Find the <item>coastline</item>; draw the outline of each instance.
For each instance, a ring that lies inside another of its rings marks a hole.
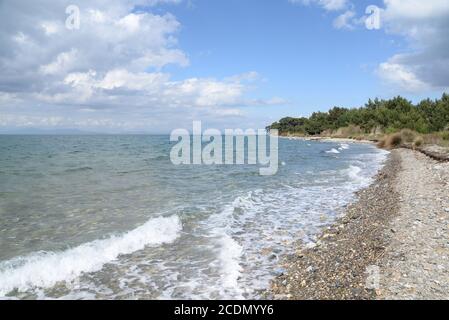
[[[356,202],[347,207],[344,216],[323,231],[314,248],[305,248],[299,241],[295,246],[295,254],[285,257],[282,267],[287,271],[275,279],[266,296],[276,299],[307,300],[311,299],[326,300],[356,300],[425,298],[423,299],[449,298],[448,275],[449,265],[448,232],[449,200],[449,165],[439,163],[418,152],[405,149],[398,149],[391,152],[384,166],[369,187],[358,192]],[[427,179],[416,196],[412,188]],[[435,185],[441,187],[437,199],[433,198]],[[414,201],[415,196],[420,198],[420,208]],[[420,232],[416,231],[422,224],[426,229]]]
[[[279,138],[295,140],[308,141],[332,142],[341,143],[358,143],[371,144],[375,144],[376,142],[377,141],[366,140],[362,139],[360,140],[348,138],[325,137],[309,137],[289,136],[279,136]]]

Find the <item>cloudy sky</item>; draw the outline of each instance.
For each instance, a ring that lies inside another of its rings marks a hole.
[[[189,128],[194,120],[202,120],[205,126],[221,128],[262,128],[283,116],[303,116],[317,110],[324,111],[335,105],[350,107],[360,106],[370,97],[386,98],[400,94],[414,101],[427,97],[438,97],[449,88],[449,0],[375,0],[371,1],[331,0],[117,0],[0,0],[0,129],[4,131],[31,128],[54,129],[75,129],[103,132],[141,132],[164,133],[176,128]],[[365,9],[372,4],[380,8],[380,29],[369,30],[365,24],[368,14]],[[71,15],[73,7],[79,8],[79,29]]]

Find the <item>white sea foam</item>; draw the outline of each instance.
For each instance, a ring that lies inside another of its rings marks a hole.
[[[175,278],[164,285],[165,289],[161,297],[167,299],[177,298],[192,299],[213,299],[220,298],[227,299],[260,298],[258,291],[268,288],[272,278],[282,270],[278,262],[291,248],[290,244],[298,239],[311,246],[316,242],[316,235],[339,216],[343,207],[354,200],[354,192],[363,188],[377,171],[384,156],[373,149],[372,152],[367,153],[348,155],[347,166],[353,166],[342,170],[333,170],[324,171],[323,181],[315,175],[311,180],[303,181],[299,176],[296,183],[281,183],[275,188],[262,188],[238,195],[234,200],[227,203],[219,210],[200,223],[201,236],[207,237],[207,246],[201,250],[212,250],[214,259],[207,265],[206,272],[202,269],[181,280]],[[182,295],[173,288],[181,288]],[[312,170],[308,174],[315,174]]]
[[[210,231],[212,235],[218,237],[217,242],[219,246],[219,251],[218,256],[221,272],[221,287],[234,298],[243,299],[243,290],[239,285],[238,280],[241,276],[242,268],[240,265],[240,259],[244,249],[231,237],[232,231],[230,222],[233,221],[233,214],[235,209],[238,205],[238,201],[244,201],[244,198],[239,197],[231,205],[227,205],[221,213],[211,216],[208,220],[208,224],[214,225],[214,229]]]
[[[181,224],[177,217],[152,219],[144,226],[121,236],[95,241],[60,253],[41,253],[0,264],[0,297],[15,288],[32,293],[36,298],[85,299],[146,298],[150,297],[168,299],[227,299],[260,298],[259,291],[268,287],[272,278],[283,271],[278,261],[293,248],[290,244],[299,239],[309,246],[313,246],[320,231],[331,223],[343,213],[342,208],[354,199],[354,192],[363,187],[381,166],[386,154],[368,146],[351,145],[351,152],[346,152],[344,144],[325,143],[324,150],[341,148],[341,155],[333,168],[331,159],[325,159],[330,166],[317,172],[312,164],[305,161],[319,161],[323,145],[306,143],[307,147],[320,146],[317,150],[309,148],[294,150],[293,157],[288,160],[287,172],[297,172],[301,174],[276,180],[271,185],[261,181],[256,190],[244,184],[230,195],[224,189],[222,193],[223,198],[203,207],[204,193],[197,198],[188,191],[193,200],[186,204],[189,213],[193,207],[199,216],[193,215],[182,235],[183,239],[172,246],[156,248],[160,243],[172,241],[180,234]],[[59,281],[65,281],[69,292],[56,290],[44,290]],[[120,254],[131,253],[147,246],[154,246],[143,252],[119,257]],[[309,156],[296,162],[300,157],[295,156],[302,150]],[[197,179],[201,183],[211,183],[206,179]],[[183,212],[184,204],[174,210]]]
[[[351,180],[356,183],[357,187],[361,188],[369,186],[373,182],[373,178],[382,167],[386,159],[389,152],[387,151],[376,149],[376,153],[369,153],[358,156],[357,160],[353,161],[349,168],[342,171],[348,175]]]
[[[326,151],[326,153],[338,154],[341,152],[337,150],[338,149],[333,148],[330,150]]]
[[[369,185],[372,180],[371,177],[363,176],[362,173],[362,168],[359,167],[354,165],[350,165],[350,166],[346,171],[350,179],[361,186],[364,186],[362,187]]]
[[[225,289],[229,289],[233,290],[238,293],[236,298],[243,298],[241,295],[242,291],[238,284],[238,280],[240,276],[242,271],[242,267],[240,265],[240,258],[242,254],[242,248],[231,236],[227,234],[223,234],[220,240],[222,250],[220,251],[219,258],[222,264],[222,284]]]
[[[347,144],[343,143],[338,147],[338,151],[343,151],[348,149],[351,147]]]
[[[143,225],[120,236],[112,236],[106,239],[96,240],[62,252],[41,252],[0,263],[0,296],[4,296],[14,289],[24,291],[34,288],[44,288],[51,287],[62,281],[72,281],[82,274],[101,270],[104,265],[117,259],[120,255],[132,253],[143,249],[147,246],[153,246],[172,242],[178,237],[183,225],[178,216],[153,218]]]

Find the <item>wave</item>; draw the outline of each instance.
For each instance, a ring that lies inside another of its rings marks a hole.
[[[38,252],[25,257],[20,257],[0,263],[0,296],[4,296],[15,289],[22,292],[35,288],[46,288],[51,287],[62,281],[72,281],[82,274],[101,270],[105,264],[115,261],[120,255],[129,254],[143,249],[147,246],[154,246],[172,242],[178,237],[182,228],[182,224],[178,216],[153,218],[141,226],[120,236],[112,236],[106,239],[96,240],[62,252]]]
[[[338,149],[333,148],[330,150],[326,151],[326,153],[340,154],[339,153],[341,152],[337,150]]]
[[[366,176],[362,175],[362,168],[359,167],[354,165],[350,165],[348,169],[345,170],[345,172],[349,177],[350,179],[356,183],[361,187],[367,187],[372,181],[372,177],[370,176]]]
[[[225,292],[229,292],[234,299],[243,299],[243,291],[239,284],[239,279],[242,274],[242,268],[240,264],[240,260],[243,253],[243,248],[232,236],[232,224],[234,211],[238,207],[238,203],[244,198],[238,196],[231,205],[227,205],[220,213],[213,215],[208,219],[208,225],[215,225],[214,229],[210,231],[211,235],[218,238],[216,240],[220,250],[218,254],[219,266],[221,270],[221,285]]]

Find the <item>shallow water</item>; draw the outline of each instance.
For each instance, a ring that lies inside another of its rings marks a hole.
[[[279,143],[279,161],[284,163],[276,176],[259,176],[257,166],[173,166],[169,160],[170,145],[168,136],[0,136],[0,297],[19,298],[100,299],[141,299],[256,298],[279,270],[279,258],[288,253],[289,244],[296,240],[313,241],[318,232],[342,214],[342,209],[354,199],[354,192],[368,185],[385,160],[385,153],[370,145],[329,142],[315,142],[281,139]]]

